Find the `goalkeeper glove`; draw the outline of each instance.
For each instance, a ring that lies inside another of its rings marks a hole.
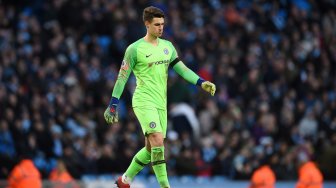
[[[109,105],[105,111],[104,114],[105,122],[106,120],[107,124],[112,124],[118,122],[118,117],[117,106],[119,102],[118,98],[112,97],[110,101]]]
[[[203,90],[209,93],[213,96],[214,96],[216,89],[216,88],[215,84],[212,83],[208,81],[206,81],[200,78],[197,82],[197,85],[201,86]]]

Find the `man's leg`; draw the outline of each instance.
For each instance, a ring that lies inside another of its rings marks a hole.
[[[146,165],[150,163],[151,159],[151,155],[149,151],[144,147],[134,156],[132,161],[125,173],[120,177],[118,179],[116,183],[118,188],[129,188],[131,182],[134,178]]]
[[[141,125],[143,133],[146,137],[146,147],[151,153],[151,161],[153,169],[161,188],[170,188],[167,176],[166,164],[164,160],[164,146],[163,141],[166,133],[167,125],[167,114],[166,110],[159,110],[155,108],[134,108],[135,115],[136,115]]]
[[[137,153],[133,158],[132,162],[131,163],[128,168],[124,174],[122,179],[124,183],[126,183],[130,184],[130,183],[133,179],[146,165],[150,163],[151,159],[151,154],[145,147],[138,151]]]
[[[164,157],[164,146],[163,142],[164,138],[162,134],[163,133],[152,133],[148,135],[148,139],[151,145],[151,161],[154,172],[159,183],[161,188],[168,188],[170,187],[168,179],[166,167],[166,163]]]

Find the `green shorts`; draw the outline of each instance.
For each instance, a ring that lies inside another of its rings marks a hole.
[[[154,108],[134,107],[133,109],[135,114],[140,122],[143,133],[146,137],[149,134],[159,132],[163,134],[164,138],[166,137],[167,125],[167,110],[165,110]]]

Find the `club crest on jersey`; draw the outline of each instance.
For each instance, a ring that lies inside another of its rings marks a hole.
[[[153,129],[154,128],[156,127],[156,123],[154,122],[150,122],[149,125],[149,127]]]
[[[167,48],[164,48],[163,52],[167,55],[169,54],[169,52]]]

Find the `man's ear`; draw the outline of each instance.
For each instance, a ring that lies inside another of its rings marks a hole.
[[[150,22],[149,21],[145,21],[145,24],[146,28],[149,28]]]

